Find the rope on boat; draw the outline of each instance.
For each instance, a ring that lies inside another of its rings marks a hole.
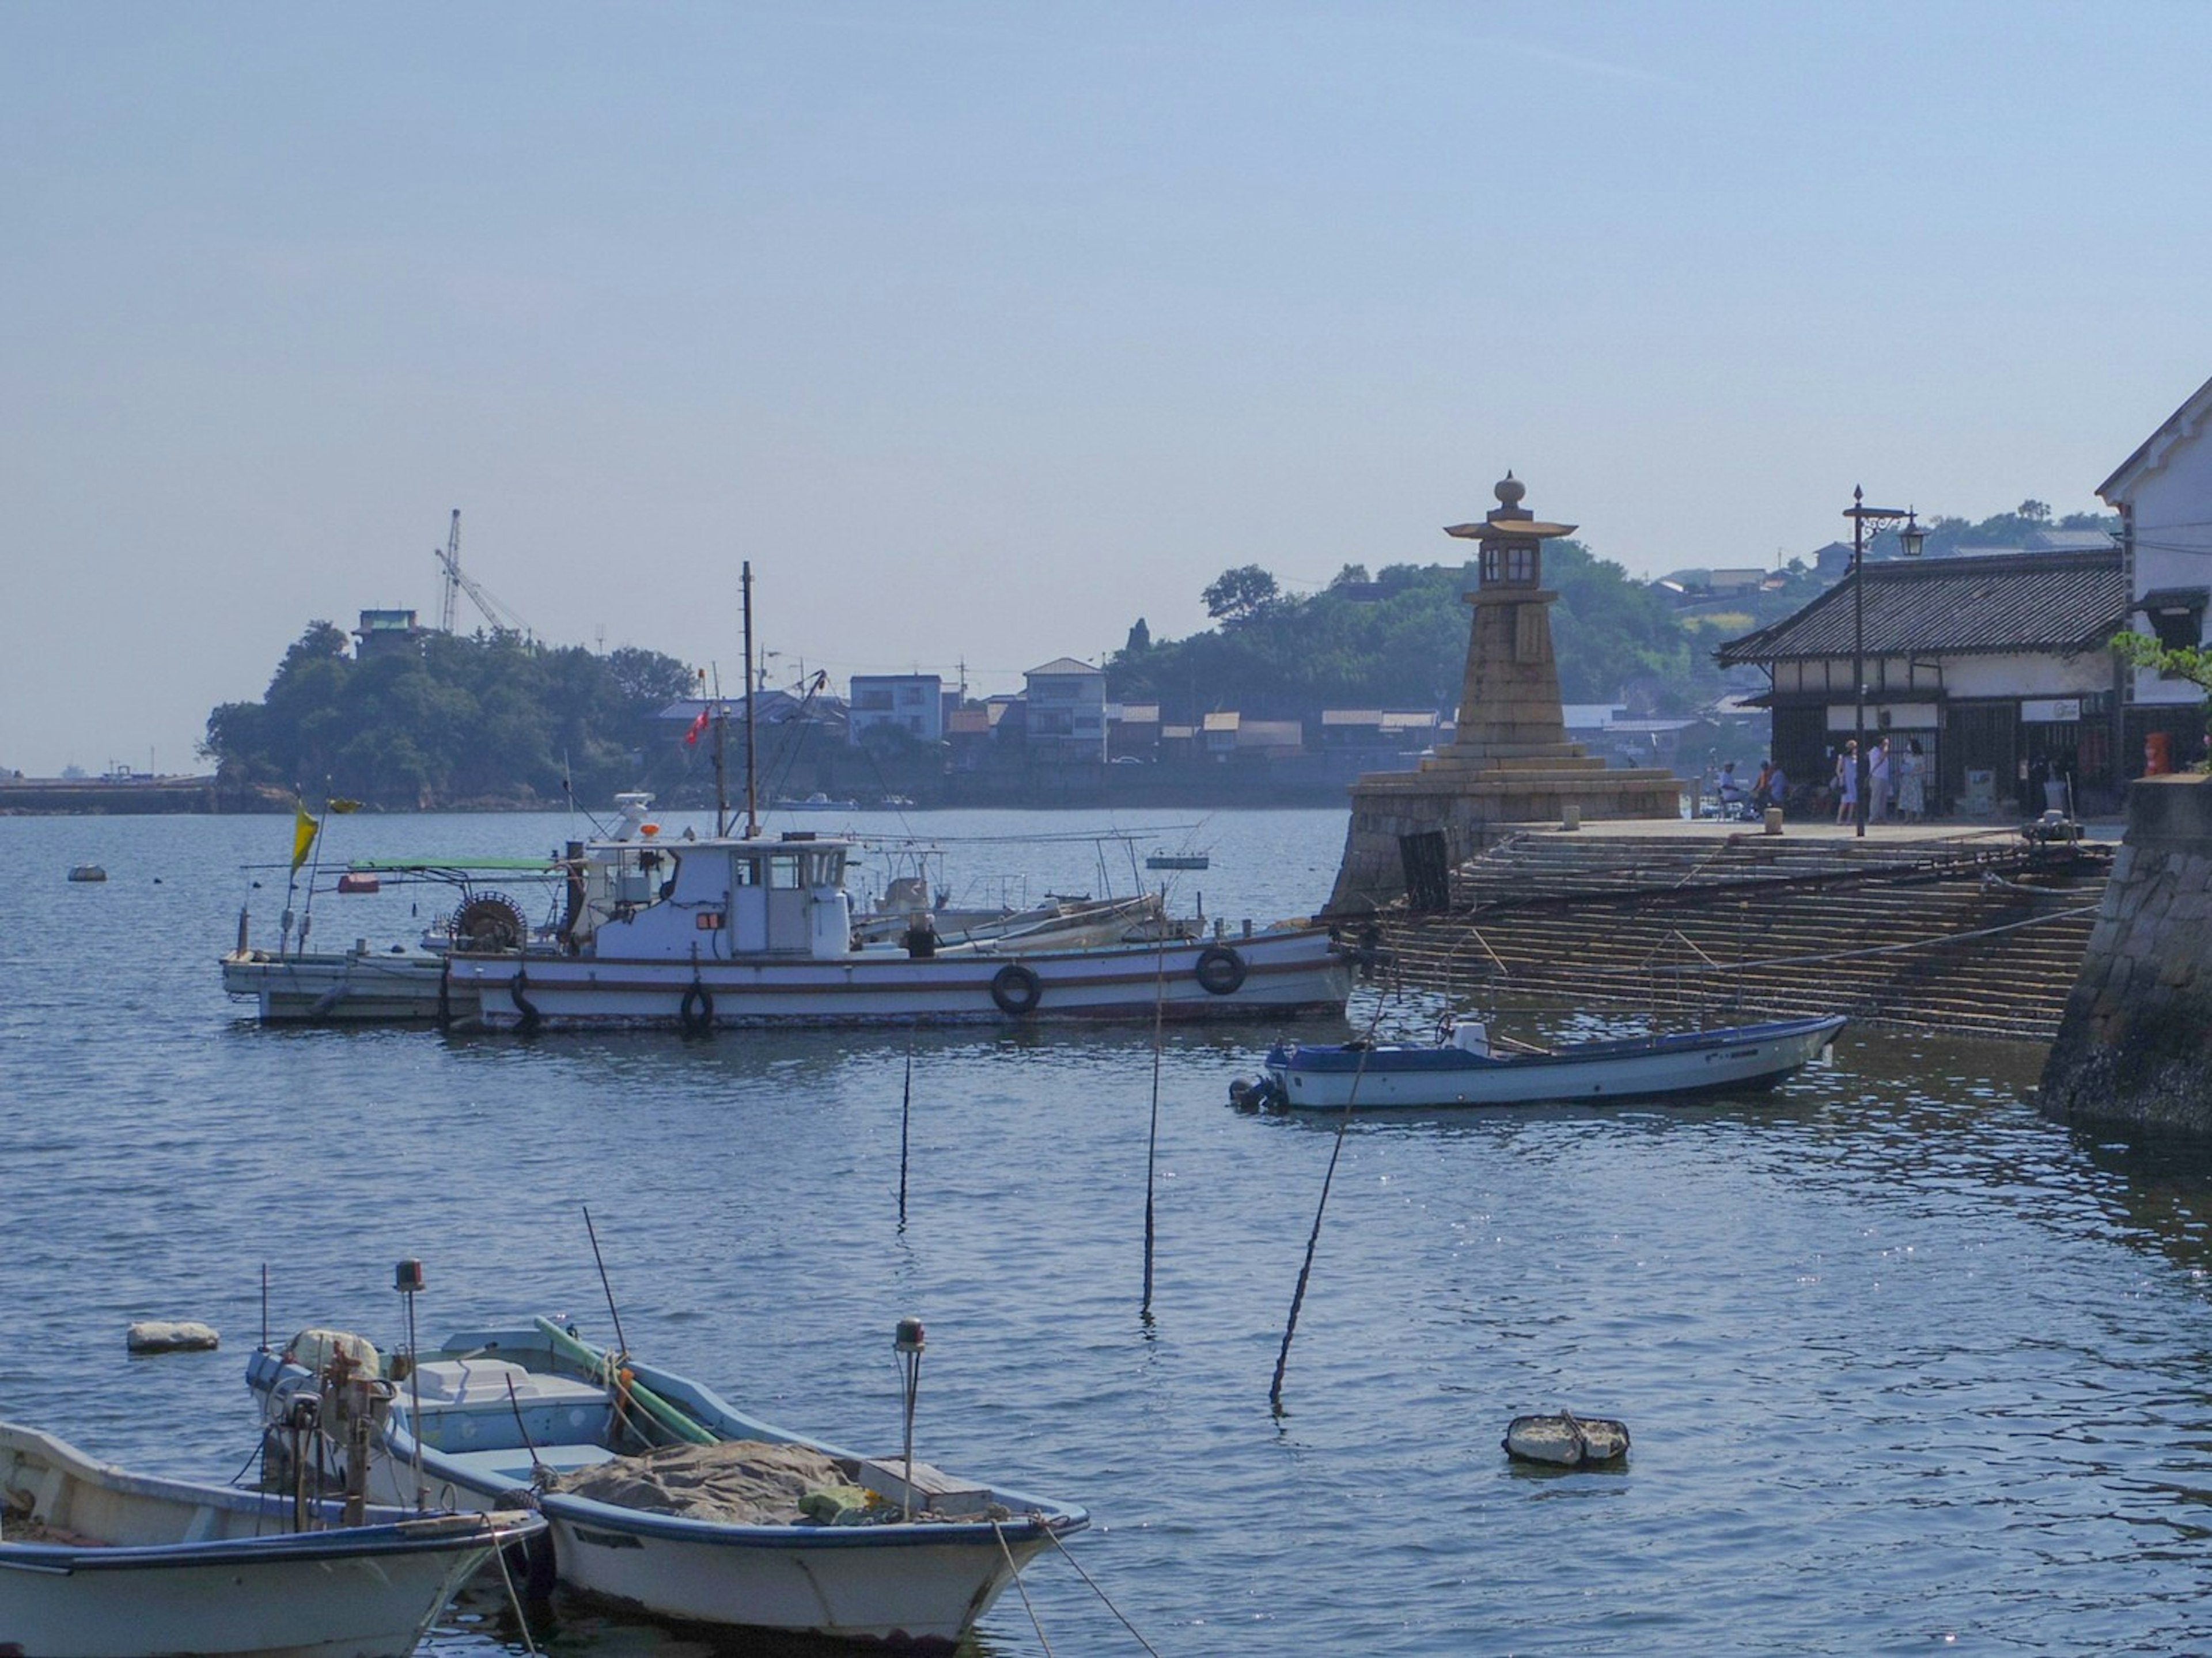
[[[1057,1533],[1048,1527],[1044,1530],[1048,1539],[1060,1552],[1076,1572],[1144,1649],[1154,1658],[1160,1658],[1158,1652],[1114,1603],[1103,1588],[1081,1565],[1076,1557]]]
[[[1013,1558],[1000,1522],[993,1518],[989,1522],[1010,1570],[1013,1583],[1030,1619],[1047,1658],[1052,1658],[1052,1648],[1042,1629],[1041,1621],[1021,1580],[1019,1567]]]
[[[515,1613],[518,1627],[526,1652],[533,1655],[538,1653],[529,1629],[527,1616],[520,1596],[517,1592],[507,1562],[505,1546],[495,1546],[493,1552],[509,1602]]]

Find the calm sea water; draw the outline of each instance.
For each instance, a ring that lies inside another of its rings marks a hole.
[[[424,1260],[423,1333],[553,1310],[608,1333],[581,1210],[596,1220],[631,1346],[774,1418],[868,1448],[897,1442],[894,1321],[927,1321],[917,1453],[1091,1509],[1077,1558],[1163,1654],[2179,1652],[2212,1647],[2204,1582],[2212,1484],[2206,1168],[2104,1147],[2041,1122],[2023,1100],[2039,1050],[1848,1034],[1835,1059],[1768,1096],[1687,1108],[1407,1114],[1356,1123],[1346,1139],[1278,1420],[1267,1386],[1334,1134],[1333,1124],[1235,1114],[1225,1085],[1254,1068],[1268,1029],[1169,1031],[1158,1063],[1158,1254],[1153,1318],[1139,1316],[1154,1054],[1151,1031],[447,1040],[429,1032],[262,1031],[221,994],[215,964],[246,896],[265,937],[283,895],[238,872],[289,849],[283,819],[0,819],[0,1169],[6,1172],[0,1412],[143,1468],[228,1478],[256,1442],[241,1374],[268,1266],[273,1333],[334,1322],[391,1343],[403,1325],[392,1264]],[[1313,908],[1325,895],[1343,834],[1340,812],[1284,811],[1127,820],[1139,845],[1205,846],[1207,912],[1264,920]],[[917,817],[947,842],[956,889],[1025,873],[1035,893],[1129,885],[1128,856],[1069,838],[1025,849],[992,837],[1093,829],[1105,818],[1000,812]],[[975,1650],[999,1655],[1139,1651],[1066,1562],[1047,1556],[988,1618]],[[554,816],[340,819],[331,856],[538,853],[578,830]],[[1562,1406],[1626,1419],[1636,1442],[1626,1472],[1545,1474],[1509,1467],[1498,1440],[1513,1414]],[[556,1653],[696,1655],[713,1647],[569,1606],[540,1641]],[[443,906],[432,893],[323,903],[315,941],[390,940]],[[149,1316],[203,1317],[224,1331],[220,1353],[129,1360],[124,1327]],[[432,1643],[443,1655],[512,1652],[475,1596]],[[1425,1030],[1436,1005],[1361,995],[1354,1020]],[[897,1224],[902,1085],[913,1060],[908,1218]],[[1509,1034],[1559,1035],[1577,1021],[1511,1014]],[[105,886],[64,882],[79,861],[105,865]]]

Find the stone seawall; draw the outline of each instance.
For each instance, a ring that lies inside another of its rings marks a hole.
[[[2212,776],[2189,774],[2140,780],[2129,791],[2127,832],[2042,1079],[2041,1109],[2058,1121],[2212,1138]]]

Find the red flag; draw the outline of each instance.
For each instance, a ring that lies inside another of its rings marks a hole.
[[[687,745],[696,745],[709,721],[709,711],[708,707],[702,706],[702,709],[690,726],[684,740]]]

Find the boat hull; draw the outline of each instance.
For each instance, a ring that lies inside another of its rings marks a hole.
[[[1762,1087],[1777,1082],[1820,1055],[1846,1021],[1837,1015],[1641,1040],[1581,1044],[1555,1053],[1486,1059],[1453,1048],[1280,1048],[1270,1054],[1266,1070],[1275,1096],[1292,1109],[1373,1109],[1665,1099]]]
[[[276,956],[251,949],[222,957],[223,988],[234,998],[252,999],[261,1022],[274,1023],[385,1023],[422,1022],[473,1016],[476,1008],[465,994],[458,1000],[446,978],[443,957],[418,952],[381,955],[357,952]]]
[[[1351,990],[1351,966],[1322,929],[1287,929],[1231,938],[1066,950],[947,954],[921,959],[881,951],[822,958],[763,957],[715,961],[610,961],[587,957],[551,958],[454,955],[452,984],[475,1007],[481,1027],[498,1030],[625,1026],[692,1029],[769,1025],[875,1025],[887,1023],[1019,1023],[1066,1021],[1249,1019],[1341,1012]]]
[[[887,1547],[867,1529],[821,1529],[801,1546],[787,1539],[751,1541],[738,1537],[679,1539],[608,1524],[604,1516],[563,1513],[556,1497],[547,1505],[561,1576],[572,1588],[667,1618],[877,1643],[907,1650],[950,1650],[1047,1542],[1042,1533],[1024,1526],[1025,1537],[1008,1534],[1005,1553],[987,1527],[981,1537]]]
[[[495,1530],[480,1517],[380,1515],[387,1523],[284,1534],[288,1503],[274,1497],[137,1476],[97,1463],[46,1436],[0,1424],[0,1463],[10,1489],[33,1493],[44,1524],[103,1540],[96,1546],[56,1541],[0,1541],[0,1649],[55,1658],[140,1658],[185,1652],[234,1658],[404,1658],[458,1589],[500,1545],[543,1530],[535,1515],[505,1515]],[[24,1521],[12,1513],[0,1528],[20,1534]]]

